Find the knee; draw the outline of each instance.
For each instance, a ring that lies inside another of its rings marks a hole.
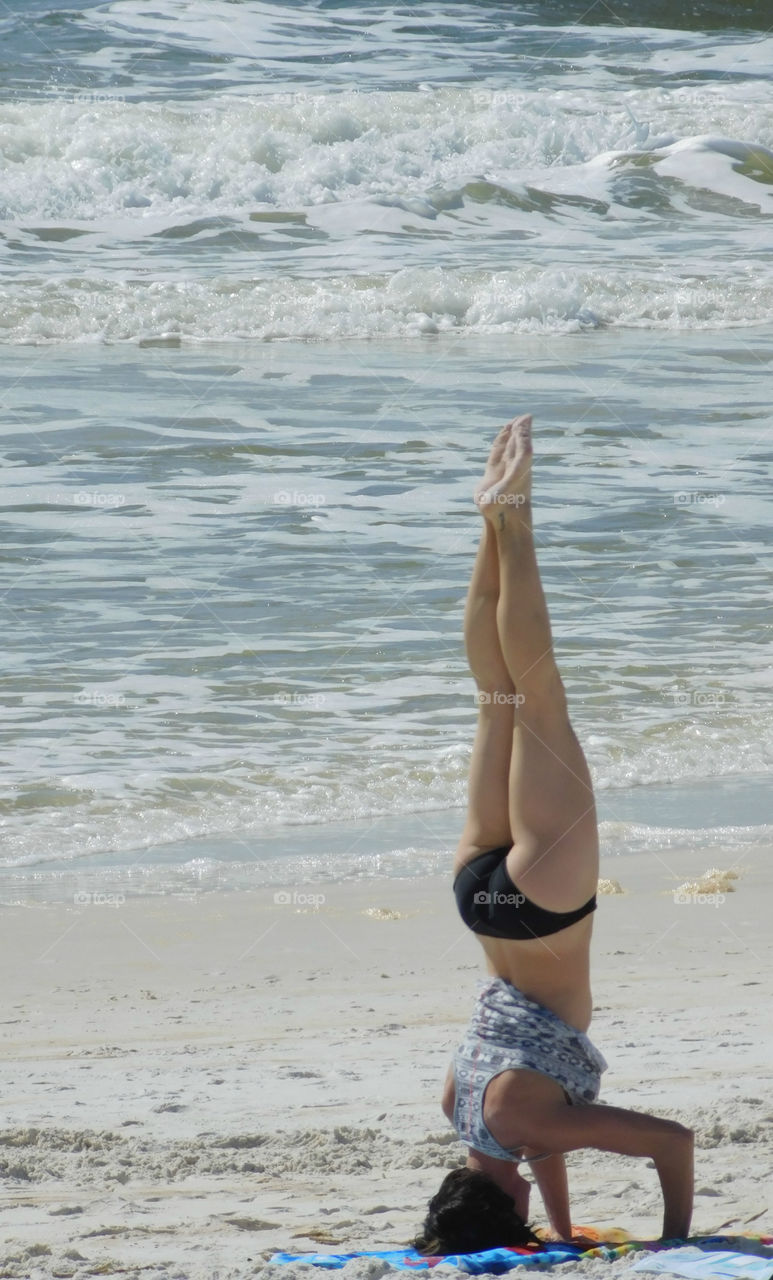
[[[561,676],[552,656],[546,656],[521,675],[516,677],[517,687],[523,698],[523,707],[531,705],[534,709],[557,706],[566,707],[566,694]]]
[[[476,679],[476,700],[479,710],[486,710],[495,711],[505,709],[513,710],[518,704],[518,697],[513,684],[501,680],[493,681]]]

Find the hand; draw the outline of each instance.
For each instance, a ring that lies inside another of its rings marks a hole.
[[[572,1225],[571,1234],[569,1241],[564,1236],[552,1230],[543,1229],[539,1232],[540,1236],[548,1242],[557,1243],[569,1243],[590,1248],[599,1245],[602,1236],[592,1228],[586,1228]]]

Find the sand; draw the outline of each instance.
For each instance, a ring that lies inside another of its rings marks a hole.
[[[464,1151],[439,1109],[439,1086],[483,973],[480,948],[455,915],[449,879],[362,880],[340,885],[289,885],[278,902],[277,889],[2,909],[5,982],[0,1061],[5,1118],[0,1147],[2,1176],[0,1276],[50,1277],[119,1273],[144,1280],[319,1277],[306,1265],[266,1266],[272,1251],[398,1247],[410,1239],[445,1171],[463,1162]],[[623,891],[604,894],[594,927],[594,1039],[608,1060],[602,1099],[681,1119],[697,1130],[696,1232],[773,1229],[773,1021],[771,1013],[771,849],[607,857],[601,873]],[[587,1151],[568,1156],[574,1223],[623,1227],[640,1239],[658,1236],[661,1210],[656,1174],[648,1162]],[[346,1268],[347,1280],[376,1280],[385,1267],[357,1261]],[[736,869],[738,879],[701,881],[709,868]],[[532,1200],[533,1222],[546,1223],[536,1188]],[[583,1264],[614,1275],[631,1264]]]

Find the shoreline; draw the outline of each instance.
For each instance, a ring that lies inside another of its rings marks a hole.
[[[312,892],[355,880],[362,884],[443,874],[453,855],[464,820],[464,808],[443,808],[318,824],[285,825],[262,831],[192,837],[137,849],[90,854],[59,862],[29,862],[0,868],[0,909],[44,905],[68,906],[93,894],[122,898],[198,897],[204,894],[261,893],[305,883]],[[602,858],[626,874],[631,856],[679,857],[689,849],[715,859],[759,856],[773,841],[773,824],[768,823],[769,776],[756,774],[749,777],[723,777],[686,783],[642,785],[597,793]]]
[[[439,1109],[440,1083],[484,972],[478,943],[456,917],[448,876],[324,885],[325,903],[273,901],[297,887],[172,899],[128,898],[121,906],[44,906],[4,910],[7,990],[0,1065],[7,1117],[2,1143],[6,1177],[2,1206],[8,1259],[41,1247],[51,1254],[24,1256],[22,1275],[49,1275],[55,1258],[67,1270],[66,1250],[77,1250],[91,1264],[111,1258],[148,1276],[251,1275],[275,1251],[399,1247],[418,1229],[424,1206],[448,1168],[463,1163],[465,1153]],[[773,1042],[766,975],[773,950],[768,923],[771,858],[755,857],[718,904],[674,901],[674,888],[718,864],[716,851],[689,851],[602,861],[602,876],[620,881],[623,894],[602,895],[594,926],[594,1017],[590,1033],[610,1064],[602,1083],[602,1100],[684,1119],[698,1131],[695,1233],[765,1214],[773,1157]],[[659,1233],[659,1191],[645,1162],[580,1151],[568,1159],[575,1223],[622,1227],[644,1240]],[[531,1217],[545,1222],[535,1189]]]

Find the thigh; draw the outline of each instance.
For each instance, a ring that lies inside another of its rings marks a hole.
[[[454,868],[457,872],[460,866],[478,853],[512,844],[509,817],[509,782],[514,720],[512,703],[493,701],[480,707],[469,774],[467,818],[457,851]]]
[[[598,875],[598,829],[592,785],[586,759],[562,704],[519,712],[514,730],[509,779],[509,809],[513,846],[506,865],[511,878],[529,898],[548,910],[571,911],[586,902],[596,890]]]

